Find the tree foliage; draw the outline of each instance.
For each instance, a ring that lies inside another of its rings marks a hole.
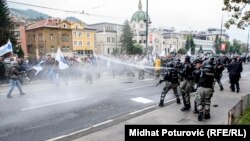
[[[16,41],[16,37],[14,33],[14,29],[15,27],[13,22],[10,16],[10,14],[9,10],[7,6],[6,0],[0,0],[0,20],[1,18],[0,27],[0,46],[4,45],[5,44],[10,40],[12,44],[14,53],[18,53],[15,51],[17,50],[16,47],[15,48],[17,42]]]
[[[203,49],[201,45],[198,51],[198,55],[199,54],[203,53]]]
[[[129,24],[129,22],[127,19],[124,23],[122,30],[121,41],[122,45],[121,50],[121,54],[125,52],[125,53],[130,54],[134,53],[133,52],[134,43],[133,42],[133,35],[132,30]]]
[[[250,22],[250,12],[249,8],[250,4],[250,0],[224,0],[224,7],[221,9],[224,11],[230,12],[230,14],[232,14],[229,20],[226,21],[225,26],[226,28],[230,28],[231,25],[235,25],[238,27],[236,28],[244,29]]]
[[[143,47],[139,44],[135,44],[133,48],[132,54],[137,54],[141,55],[143,52]]]
[[[191,53],[194,54],[195,50],[195,45],[193,39],[194,38],[190,35],[189,37],[188,35],[186,42],[185,49],[188,50],[191,48]]]
[[[180,54],[184,55],[185,53],[186,55],[187,51],[185,48],[180,48],[177,53]]]
[[[221,39],[220,40],[219,35],[216,35],[214,43],[214,46],[216,54],[219,54],[220,53]]]

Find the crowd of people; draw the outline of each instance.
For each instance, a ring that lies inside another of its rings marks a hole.
[[[88,83],[92,84],[94,79],[99,79],[103,75],[107,74],[113,77],[125,75],[129,77],[133,77],[137,76],[140,80],[145,78],[145,74],[147,73],[159,80],[159,84],[165,81],[166,82],[161,94],[160,99],[159,106],[163,107],[165,97],[169,90],[172,89],[176,98],[176,102],[179,104],[183,103],[182,111],[190,110],[191,106],[190,97],[190,92],[196,92],[194,102],[194,113],[197,113],[199,121],[210,118],[210,105],[214,90],[215,85],[217,82],[222,92],[224,88],[221,82],[222,75],[224,70],[227,69],[231,85],[230,87],[232,92],[240,92],[239,82],[243,69],[242,65],[248,62],[249,58],[237,56],[232,57],[224,56],[213,56],[211,57],[201,56],[191,60],[190,56],[185,56],[185,60],[181,61],[181,56],[158,56],[154,57],[139,55],[102,56],[92,56],[90,55],[84,58],[76,57],[66,57],[64,58],[69,67],[63,70],[59,69],[59,62],[50,55],[37,59],[32,59],[30,60],[16,57],[8,58],[4,58],[0,57],[0,85],[7,82],[11,84],[10,90],[7,94],[7,98],[12,98],[11,93],[16,85],[19,90],[20,95],[24,95],[21,85],[37,79],[44,79],[48,80],[57,86],[60,86],[60,83],[64,81],[67,86],[68,80],[75,79],[83,79]],[[178,89],[180,89],[180,93],[178,93]]]

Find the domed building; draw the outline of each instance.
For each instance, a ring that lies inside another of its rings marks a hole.
[[[139,0],[138,8],[138,12],[137,10],[133,15],[131,19],[130,25],[132,29],[134,35],[134,39],[133,40],[137,43],[139,43],[143,45],[144,47],[146,43],[146,24],[147,18],[148,17],[148,21],[150,22],[150,18],[149,16],[147,16],[146,11],[145,13],[142,9],[142,5],[141,0]]]

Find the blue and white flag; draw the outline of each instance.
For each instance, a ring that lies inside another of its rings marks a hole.
[[[10,40],[7,42],[8,43],[0,47],[0,56],[1,56],[10,52],[13,52],[12,44],[11,44]]]
[[[33,66],[29,69],[28,70],[34,69],[35,70],[36,70],[35,76],[36,75],[41,71],[43,70],[42,63],[43,65],[44,61],[42,61],[37,64]]]
[[[59,47],[58,48],[55,60],[57,60],[59,63],[59,69],[63,70],[68,68],[69,66],[66,61],[63,54],[62,53]]]

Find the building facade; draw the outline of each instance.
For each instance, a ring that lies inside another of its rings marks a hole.
[[[59,47],[65,56],[72,56],[73,51],[72,42],[72,31],[70,27],[70,23],[68,22],[62,21],[59,19],[55,19],[49,18],[51,19],[48,19],[36,22],[29,25],[26,28],[27,45],[28,53],[38,58],[41,56],[45,56],[46,54],[50,54],[53,56],[55,56],[58,47]]]
[[[105,23],[99,23],[88,25],[88,27],[92,29],[96,29],[96,36],[95,40],[96,48],[96,53],[100,55],[109,55],[113,54],[117,52],[120,52],[121,47],[121,43],[120,41],[121,35],[122,25],[111,23],[103,22]]]

